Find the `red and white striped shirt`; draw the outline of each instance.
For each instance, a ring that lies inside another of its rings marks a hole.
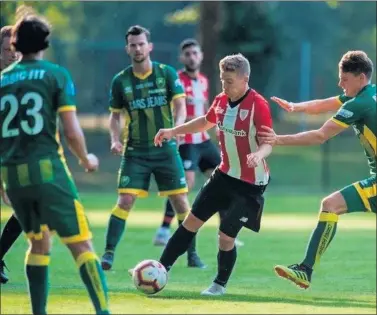
[[[207,110],[206,105],[208,101],[209,93],[208,85],[208,81],[207,77],[200,73],[196,79],[191,78],[186,72],[181,70],[178,73],[180,79],[184,87],[186,96],[186,101],[187,115],[188,121],[198,117],[205,115]],[[179,144],[198,144],[210,139],[209,133],[205,132],[197,132],[199,133],[187,134],[179,140]]]
[[[268,102],[259,94],[251,88],[248,93],[240,103],[232,108],[229,104],[228,97],[223,93],[219,94],[214,100],[206,116],[207,120],[212,123],[217,124],[219,131],[219,136],[221,155],[221,163],[219,166],[219,170],[230,176],[255,185],[266,185],[269,180],[269,170],[265,159],[255,168],[248,167],[247,162],[247,155],[252,152],[256,152],[259,146],[257,136],[257,132],[261,130],[261,126],[265,125],[272,128],[272,120]]]

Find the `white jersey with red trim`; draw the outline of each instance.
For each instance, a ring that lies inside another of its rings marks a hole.
[[[180,79],[184,87],[186,98],[187,117],[187,121],[205,115],[207,111],[207,104],[209,95],[208,88],[208,81],[207,77],[200,73],[196,79],[191,78],[186,72],[181,70],[178,73]],[[201,143],[210,139],[210,135],[206,132],[197,132],[199,133],[187,134],[179,140],[179,144],[197,144]]]
[[[223,93],[219,94],[214,100],[206,116],[207,120],[212,123],[217,124],[219,131],[219,138],[221,154],[221,163],[219,166],[219,170],[230,176],[255,185],[266,185],[269,180],[269,169],[265,160],[262,160],[256,168],[250,168],[247,164],[247,155],[252,152],[256,152],[259,146],[257,134],[261,129],[262,124],[272,128],[272,120],[269,105],[265,98],[251,88],[236,106],[231,106],[228,97]]]

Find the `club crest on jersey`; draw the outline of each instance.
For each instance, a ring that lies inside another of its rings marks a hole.
[[[246,119],[249,113],[249,110],[247,110],[241,109],[239,113],[240,119],[243,121]]]
[[[158,78],[157,77],[156,82],[157,87],[161,89],[162,88],[165,86],[165,79],[163,78]]]

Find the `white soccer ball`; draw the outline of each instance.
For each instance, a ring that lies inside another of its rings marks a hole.
[[[134,284],[137,289],[145,294],[150,295],[154,294],[160,291],[164,288],[167,283],[168,278],[168,274],[164,266],[159,262],[155,260],[144,260],[139,263],[136,266],[133,270],[132,276]]]

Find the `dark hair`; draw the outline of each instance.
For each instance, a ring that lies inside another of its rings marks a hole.
[[[24,55],[35,53],[47,49],[49,46],[49,42],[48,37],[51,32],[51,28],[48,22],[44,18],[34,15],[26,15],[20,19],[12,29],[12,36],[11,43],[15,48],[16,50],[20,52]]]
[[[8,37],[11,37],[12,30],[12,26],[11,25],[7,25],[7,26],[2,27],[0,31],[0,45],[2,45],[4,39]]]
[[[200,45],[199,43],[196,39],[188,38],[190,39],[186,39],[181,42],[180,47],[181,52],[185,49],[189,47],[196,46],[194,47],[199,47],[200,49]]]
[[[136,25],[132,26],[128,29],[126,34],[125,37],[125,38],[128,43],[128,39],[129,35],[137,36],[143,34],[145,34],[148,42],[150,42],[151,35],[148,29],[145,28],[139,25]]]
[[[362,51],[349,51],[345,54],[344,54],[339,63],[339,67],[342,72],[347,73],[351,73],[355,75],[359,75],[363,73],[369,80],[372,76],[373,72],[373,63],[366,53]]]

